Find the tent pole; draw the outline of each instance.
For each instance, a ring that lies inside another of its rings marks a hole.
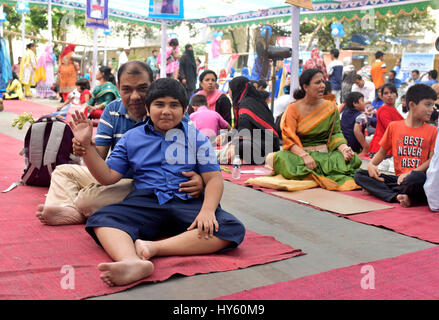
[[[300,8],[294,5],[293,4],[291,13],[292,29],[291,38],[292,36],[292,46],[291,69],[290,92],[290,98],[293,98],[293,94],[295,89],[299,87],[299,78],[298,74],[299,68],[299,51],[300,29]]]
[[[48,38],[49,45],[52,45],[52,4],[52,0],[48,0],[48,23],[49,39]]]
[[[93,67],[92,84],[92,88],[93,90],[96,86],[96,83],[97,65],[98,47],[97,49],[98,36],[97,38],[98,33],[98,29],[94,27],[93,32]]]
[[[3,38],[3,22],[0,22],[0,38]],[[3,12],[3,4],[4,3],[0,4],[0,16]]]
[[[26,49],[25,38],[25,17],[24,10],[21,14],[22,21],[21,21],[22,43],[22,57],[24,57]]]
[[[160,74],[160,78],[166,78],[166,61],[167,41],[167,24],[166,20],[162,20],[162,24],[161,27],[162,31],[161,38],[161,59]]]

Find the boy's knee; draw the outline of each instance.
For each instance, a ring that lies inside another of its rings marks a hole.
[[[403,183],[408,184],[424,184],[426,180],[426,173],[422,171],[411,171],[411,172],[406,178]]]
[[[354,175],[354,181],[358,184],[360,184],[363,180],[363,178],[368,177],[369,177],[369,174],[367,170],[360,169],[359,171],[358,169]]]

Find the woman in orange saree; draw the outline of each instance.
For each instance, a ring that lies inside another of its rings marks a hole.
[[[276,175],[281,174],[285,179],[302,180],[315,180],[323,189],[345,191],[360,188],[354,181],[353,176],[362,163],[361,159],[347,146],[347,142],[341,131],[339,114],[334,102],[323,99],[325,88],[323,73],[318,69],[308,69],[303,72],[300,78],[300,89],[295,92],[295,101],[289,105],[281,121],[282,137],[282,150],[274,154],[273,167]]]

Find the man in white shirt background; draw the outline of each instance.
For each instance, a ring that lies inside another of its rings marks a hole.
[[[351,91],[354,92],[359,92],[363,94],[366,105],[370,105],[375,98],[375,87],[372,81],[364,80],[362,76],[357,74],[355,77],[355,82],[352,87]]]
[[[119,56],[119,60],[118,69],[125,63],[129,61],[128,56],[130,53],[130,47],[126,46],[122,51]]]

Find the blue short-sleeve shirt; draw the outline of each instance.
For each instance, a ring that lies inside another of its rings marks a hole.
[[[154,129],[152,122],[148,120],[144,125],[140,125],[128,131],[119,141],[107,161],[108,167],[124,175],[131,169],[133,173],[134,189],[144,189],[153,191],[156,195],[160,204],[165,203],[175,197],[185,200],[193,198],[187,194],[178,192],[179,184],[189,180],[181,172],[193,171],[200,173],[215,171],[221,171],[216,156],[210,141],[203,134],[194,127],[183,121],[175,128],[169,131],[164,135]]]
[[[104,110],[100,119],[97,129],[95,138],[97,146],[111,146],[111,149],[114,149],[114,147],[123,135],[129,130],[133,128],[137,124],[146,120],[147,116],[137,122],[129,116],[127,111],[120,98],[109,103]]]

